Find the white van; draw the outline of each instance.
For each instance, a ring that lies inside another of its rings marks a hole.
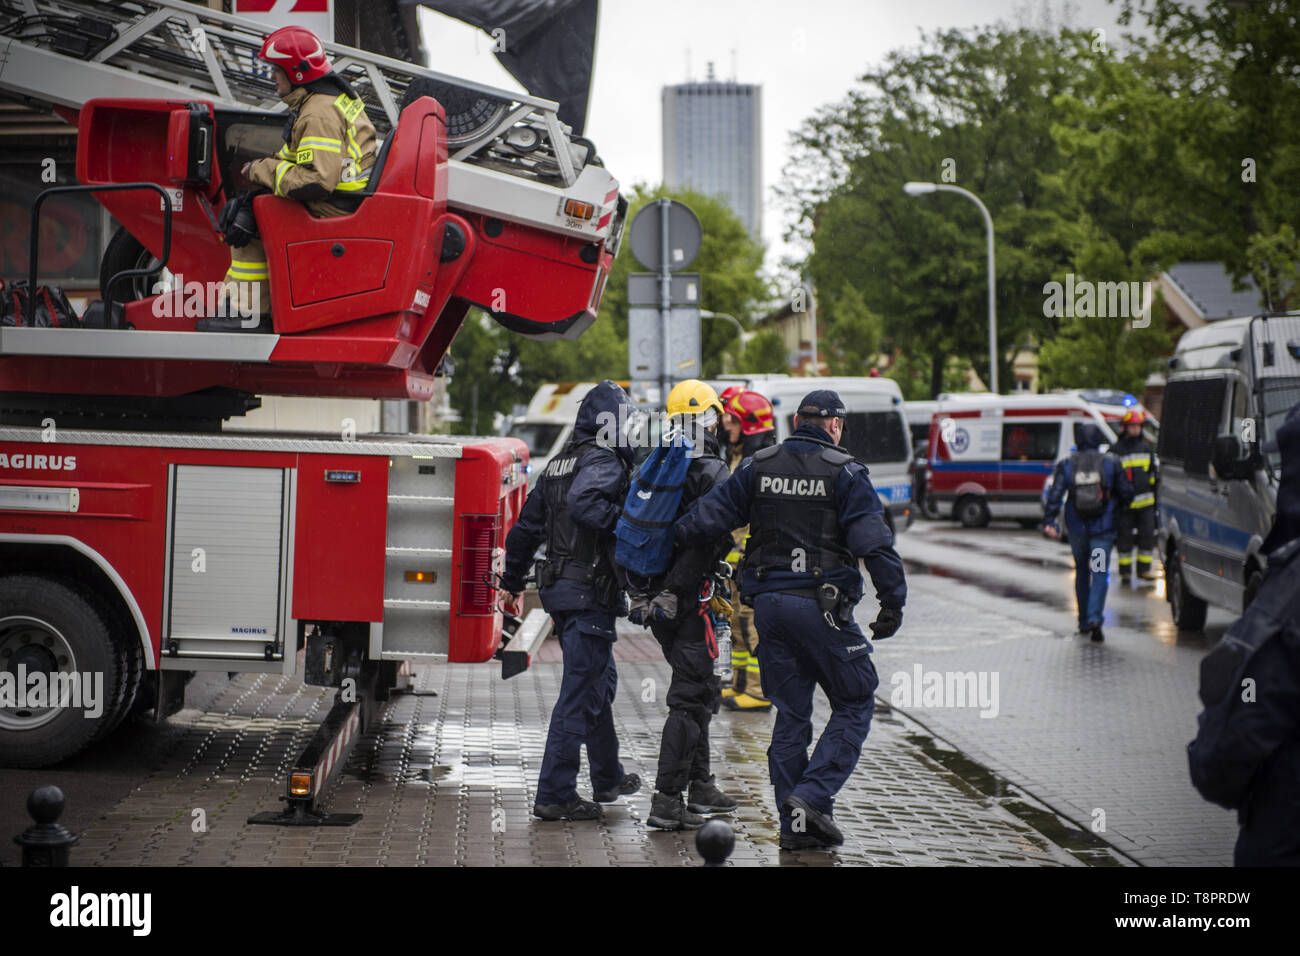
[[[996,519],[1013,519],[1030,529],[1041,521],[1043,488],[1058,461],[1070,455],[1084,424],[1096,424],[1109,444],[1117,438],[1100,409],[1076,395],[994,395],[974,393],[950,396],[941,401],[932,417],[928,451],[929,484],[925,500],[943,516],[959,520],[965,527],[981,527]]]
[[[1291,407],[1300,401],[1300,313],[1221,320],[1184,333],[1169,364],[1158,451],[1160,466],[1157,500],[1158,535],[1167,579],[1166,593],[1175,625],[1184,630],[1201,630],[1210,604],[1236,612],[1244,611],[1258,591],[1267,562],[1260,549],[1275,517],[1281,462],[1279,453],[1263,454],[1260,446],[1273,438]]]
[[[583,399],[597,383],[550,383],[540,386],[530,402],[524,415],[509,422],[505,434],[523,441],[529,447],[529,470],[528,480],[530,489],[544,469],[551,457],[561,451],[569,441],[578,409]]]
[[[893,532],[904,530],[911,521],[912,465],[912,445],[901,392],[896,382],[886,378],[854,377],[793,377],[786,375],[726,376],[714,384],[719,392],[731,385],[740,384],[767,397],[774,406],[777,441],[782,441],[794,431],[792,421],[802,397],[816,389],[830,389],[840,395],[848,412],[843,446],[869,469],[870,479],[884,507],[887,522]]]

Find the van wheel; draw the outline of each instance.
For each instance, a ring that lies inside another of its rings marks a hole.
[[[1263,572],[1257,568],[1253,568],[1248,572],[1243,601],[1243,613],[1252,604],[1258,593],[1263,581]]]
[[[1167,567],[1167,579],[1168,599],[1171,606],[1171,615],[1174,623],[1180,630],[1197,631],[1204,629],[1208,606],[1206,602],[1192,594],[1187,587],[1180,561],[1176,555],[1171,555],[1171,559]]]
[[[956,508],[956,517],[965,528],[981,528],[987,526],[990,520],[990,514],[987,506],[983,500],[974,496],[967,496],[959,501]]]
[[[0,707],[0,766],[30,768],[47,766],[68,758],[109,732],[127,712],[139,681],[142,654],[138,642],[115,638],[110,624],[115,618],[94,594],[82,591],[57,578],[33,575],[15,575],[0,579],[0,670],[10,673],[15,684],[19,675],[45,674],[48,687],[50,675],[90,675],[73,706],[32,706],[27,700],[20,706]]]

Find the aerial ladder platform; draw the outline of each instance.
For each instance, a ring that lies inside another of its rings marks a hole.
[[[66,191],[89,191],[123,226],[106,251],[100,291],[105,303],[99,328],[44,328],[29,321],[0,330],[0,415],[61,395],[112,405],[196,400],[196,396],[272,394],[426,399],[452,339],[473,306],[519,334],[541,339],[574,338],[594,321],[625,222],[627,202],[590,141],[572,135],[552,101],[487,86],[346,46],[324,43],[335,70],[351,84],[383,142],[360,206],[350,215],[315,220],[300,203],[265,194],[253,202],[269,261],[271,332],[196,332],[199,314],[175,314],[186,286],[220,283],[230,259],[216,222],[246,161],[274,154],[282,144],[285,113],[266,65],[256,57],[266,32],[260,24],[179,0],[0,0],[0,97],[51,109],[78,129],[77,185],[46,190],[33,207],[29,280],[39,279],[39,219],[45,199]]]

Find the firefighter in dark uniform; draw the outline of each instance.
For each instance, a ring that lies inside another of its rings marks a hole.
[[[1138,577],[1147,581],[1154,577],[1153,557],[1156,537],[1155,497],[1158,475],[1158,463],[1154,449],[1141,433],[1146,417],[1141,409],[1131,408],[1124,414],[1122,425],[1123,434],[1110,451],[1117,457],[1134,489],[1134,496],[1131,503],[1117,512],[1117,537],[1118,567],[1121,586],[1129,586],[1133,561],[1133,550],[1136,538]]]
[[[833,819],[833,798],[854,770],[872,718],[878,678],[870,658],[871,646],[852,616],[863,590],[858,558],[864,560],[880,602],[880,613],[871,628],[876,639],[888,638],[900,629],[906,594],[904,570],[866,468],[839,446],[847,410],[834,391],[817,390],[804,397],[795,416],[795,432],[784,442],[755,454],[675,525],[679,543],[703,541],[747,523],[751,531],[740,594],[754,607],[765,690],[778,711],[768,752],[770,774],[781,819],[780,847],[796,849],[841,845],[844,837]],[[831,704],[832,714],[810,758],[814,687],[821,686]]]
[[[552,617],[564,657],[560,695],[552,712],[533,814],[544,820],[583,820],[600,818],[603,804],[640,789],[639,776],[624,773],[611,712],[618,679],[612,654],[616,617],[624,612],[625,599],[613,565],[614,531],[626,496],[634,453],[625,425],[635,425],[639,415],[627,393],[608,379],[591,390],[579,406],[571,442],[549,462],[506,540],[505,570],[500,582],[503,609],[518,614],[518,598],[538,546],[546,543],[546,557],[537,567],[541,604]],[[582,745],[586,744],[594,801],[582,800],[576,788]]]

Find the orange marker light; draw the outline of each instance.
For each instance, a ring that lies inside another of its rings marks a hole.
[[[592,203],[583,202],[573,199],[566,199],[564,206],[564,213],[572,218],[589,219],[594,215],[595,208]]]
[[[432,571],[407,571],[405,574],[405,581],[409,583],[432,583],[436,582],[437,576],[436,572]]]
[[[291,773],[289,784],[289,791],[291,796],[310,796],[312,791],[312,778],[310,773]]]

